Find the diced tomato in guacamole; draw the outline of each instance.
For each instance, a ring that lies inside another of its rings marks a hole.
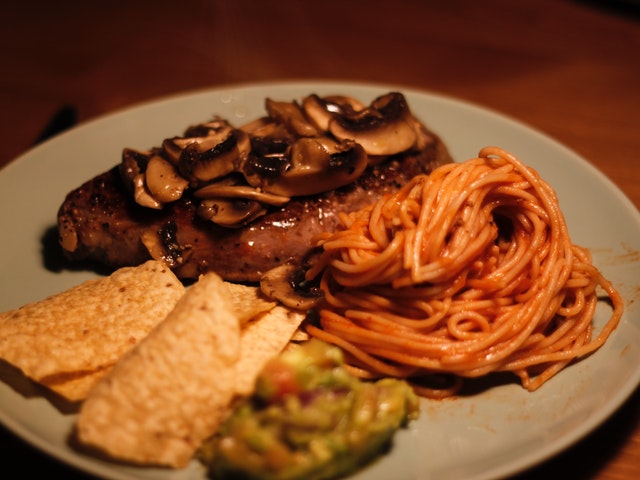
[[[388,447],[395,432],[419,415],[419,400],[407,382],[394,379],[383,379],[375,382],[363,381],[351,375],[345,368],[341,350],[318,340],[314,339],[287,351],[267,365],[257,380],[255,394],[242,402],[223,426],[219,434],[206,443],[202,451],[202,458],[209,468],[214,479],[309,480],[328,479],[344,476],[367,464]]]

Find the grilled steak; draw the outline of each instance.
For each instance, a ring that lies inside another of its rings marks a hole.
[[[213,222],[221,207],[217,204],[204,204],[210,191],[227,192],[229,185],[238,186],[236,181],[229,181],[237,172],[222,172],[224,183],[211,187],[211,179],[197,176],[193,161],[194,153],[180,153],[174,162],[177,170],[190,186],[176,194],[177,199],[163,202],[152,209],[133,192],[132,179],[136,179],[146,170],[149,177],[153,156],[166,158],[172,147],[181,143],[176,139],[162,151],[157,149],[144,153],[142,160],[131,152],[125,153],[123,163],[92,179],[68,194],[58,213],[59,232],[64,252],[69,259],[95,261],[114,268],[139,264],[150,258],[163,259],[181,279],[192,279],[207,271],[214,270],[227,280],[241,282],[257,282],[265,272],[284,263],[299,264],[314,246],[314,238],[320,233],[334,230],[338,222],[338,212],[358,210],[386,193],[395,191],[408,180],[419,173],[428,173],[435,167],[451,160],[444,143],[421,125],[420,147],[380,157],[374,165],[369,165],[355,180],[327,191],[305,195],[294,194],[281,205],[276,204],[292,188],[297,188],[303,180],[294,179],[291,187],[271,188],[273,193],[257,214],[255,209],[248,209],[253,215],[231,225]],[[271,147],[269,155],[255,155],[264,145],[264,137],[250,129],[250,152],[243,171],[250,180],[262,163],[256,160],[276,158]],[[351,165],[353,144],[331,155],[332,162],[339,158],[341,170],[328,176],[330,182],[344,171],[350,173],[355,167]],[[255,204],[253,197],[225,199],[245,206]],[[182,139],[202,137],[202,128],[189,131]],[[256,190],[263,195],[271,186],[264,178]],[[289,136],[287,143],[289,152],[293,141]],[[243,192],[249,187],[241,185]],[[220,192],[212,196],[219,199]]]

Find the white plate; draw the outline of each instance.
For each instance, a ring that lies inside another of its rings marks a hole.
[[[633,392],[640,380],[640,315],[634,297],[640,284],[640,213],[611,182],[579,156],[541,133],[497,113],[449,98],[403,89],[415,114],[443,137],[457,161],[475,157],[482,146],[493,145],[507,149],[535,168],[557,190],[574,242],[592,249],[597,266],[618,286],[628,305],[621,324],[601,351],[560,373],[535,393],[528,393],[516,383],[497,385],[468,397],[441,402],[423,401],[421,418],[397,436],[391,453],[353,477],[359,479],[480,479],[509,475],[538,463],[579,440],[606,419]],[[31,150],[0,172],[0,221],[3,233],[0,242],[0,310],[4,311],[50,295],[97,275],[91,272],[48,269],[43,260],[43,239],[55,224],[57,209],[67,192],[119,162],[123,146],[145,149],[157,145],[163,138],[181,133],[187,126],[219,114],[238,124],[264,114],[264,97],[291,101],[313,92],[347,94],[366,101],[395,88],[390,86],[315,82],[239,86],[186,94],[146,104],[86,123]],[[0,381],[0,421],[14,433],[49,454],[76,467],[102,477],[124,479],[204,479],[204,472],[196,462],[184,470],[174,472],[118,466],[77,453],[66,442],[75,416],[61,413],[42,397],[20,394]],[[608,317],[609,309],[600,307],[594,321],[601,323]]]

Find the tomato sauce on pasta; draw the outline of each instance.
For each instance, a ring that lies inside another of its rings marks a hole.
[[[306,273],[308,279],[319,279],[324,298],[318,312],[318,322],[307,327],[311,335],[340,346],[346,353],[353,371],[367,377],[393,376],[411,381],[419,394],[429,397],[444,397],[456,393],[464,377],[478,377],[493,372],[513,372],[527,390],[534,391],[569,363],[598,349],[617,326],[623,311],[623,301],[617,291],[592,263],[589,251],[572,243],[555,191],[533,170],[510,153],[492,146],[481,150],[477,159],[443,165],[428,175],[417,176],[397,192],[358,212],[342,215],[343,228],[321,240],[322,250],[319,261]],[[598,288],[610,297],[612,315],[596,336],[592,323],[598,300]],[[423,379],[453,378],[452,384],[432,386]]]

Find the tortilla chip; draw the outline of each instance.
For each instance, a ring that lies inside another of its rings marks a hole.
[[[75,382],[84,375],[91,375],[114,365],[119,358],[149,333],[172,309],[184,292],[184,286],[162,262],[150,261],[139,266],[122,268],[107,277],[88,281],[61,293],[8,312],[0,313],[0,357],[20,369],[25,375],[74,401],[83,398],[93,382],[85,382],[84,388],[67,388],[61,380],[67,378]]]
[[[305,342],[307,341],[312,337],[301,327],[296,330],[292,336],[291,341],[294,342]]]
[[[39,382],[62,397],[71,402],[77,402],[85,399],[89,392],[98,381],[112,368],[108,367],[100,370],[89,372],[80,372],[75,374],[44,378]]]
[[[167,318],[121,360],[93,389],[81,407],[77,423],[77,438],[83,444],[97,449],[116,459],[139,464],[178,467],[186,466],[204,439],[214,433],[228,413],[228,409],[235,392],[235,365],[240,355],[240,323],[229,303],[223,282],[215,273],[208,273],[190,287]]]
[[[270,310],[277,305],[277,302],[266,297],[259,287],[245,285],[226,282],[225,284],[229,294],[229,300],[233,305],[234,310],[235,310],[242,325],[254,317]]]
[[[241,356],[236,368],[236,393],[241,396],[253,394],[256,378],[268,360],[278,355],[287,345],[305,317],[304,313],[297,311],[290,310],[282,306],[278,306],[250,322],[243,328],[241,342]]]

